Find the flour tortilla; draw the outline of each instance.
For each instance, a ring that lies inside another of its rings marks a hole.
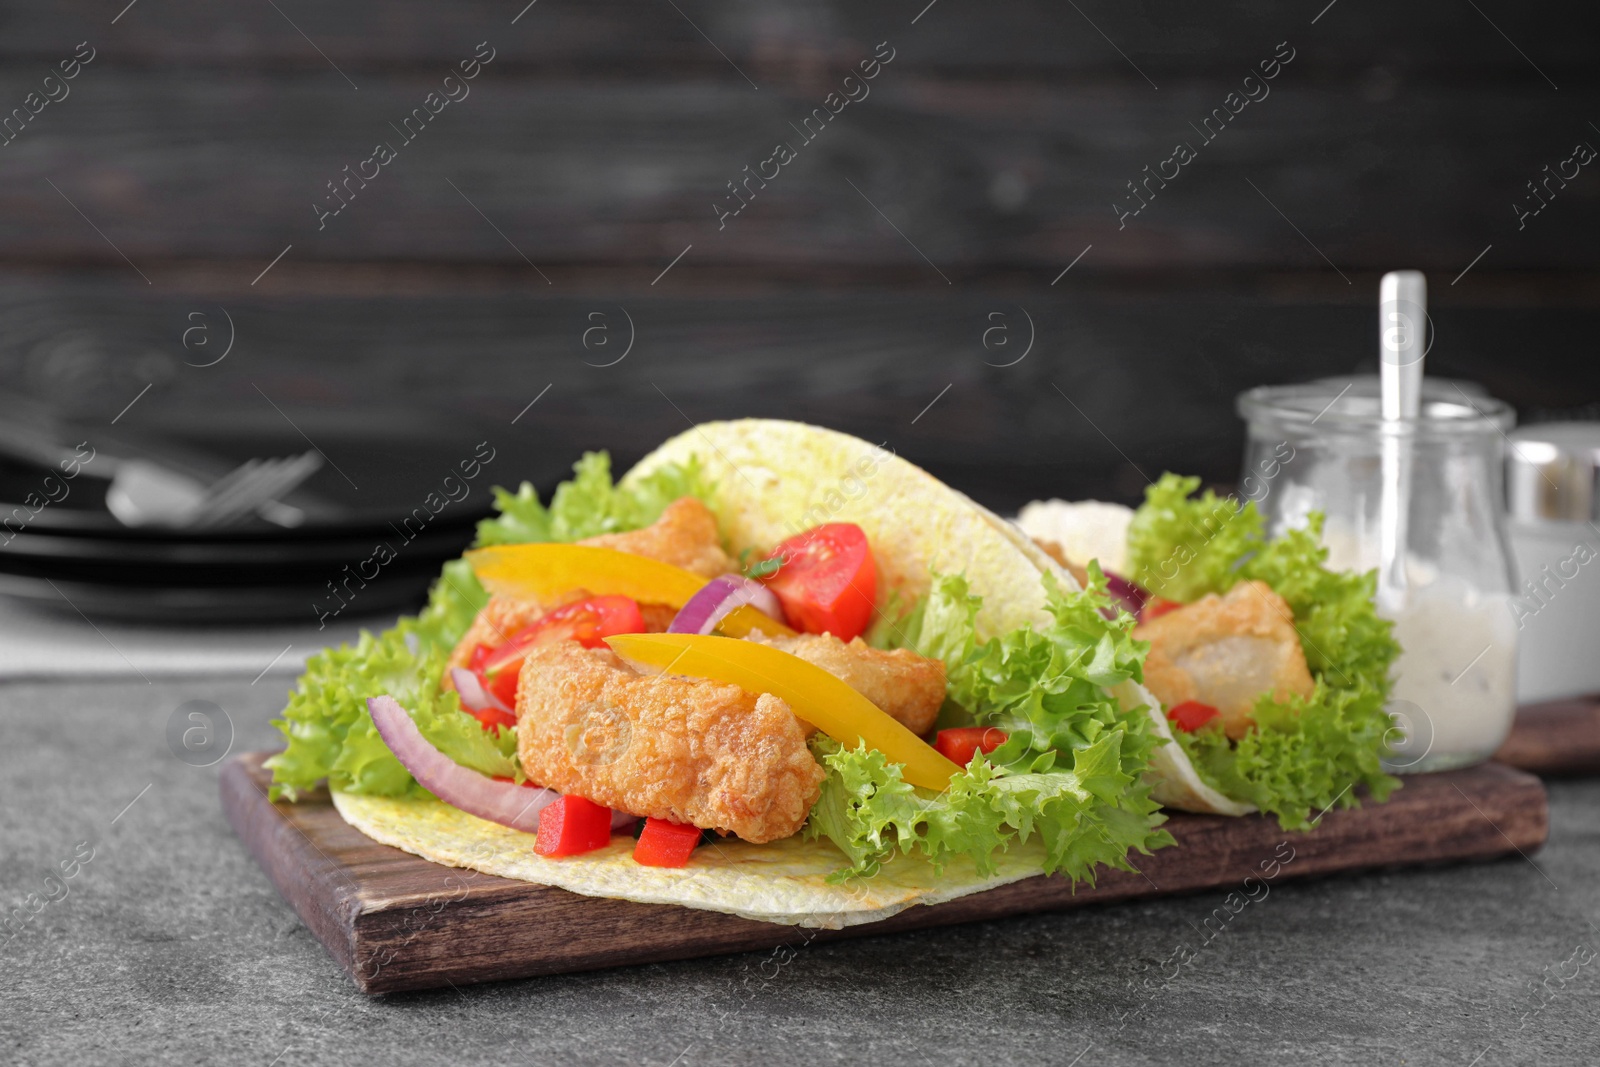
[[[700,425],[663,444],[622,478],[625,486],[668,464],[699,460],[716,486],[709,502],[731,551],[764,550],[821,522],[853,522],[864,528],[879,566],[880,606],[896,591],[904,608],[929,591],[931,573],[962,573],[983,602],[975,624],[980,641],[1023,626],[1050,624],[1040,573],[1052,572],[1065,589],[1077,590],[1077,583],[1016,528],[914,465],[871,443],[840,433],[790,421],[744,420]],[[534,836],[479,819],[431,798],[391,798],[338,793],[333,803],[348,823],[371,838],[441,864],[563,888],[584,895],[686,906],[790,925],[835,928],[877,921],[913,905],[939,903],[1043,873],[1045,856],[1036,839],[996,856],[997,871],[981,876],[969,858],[958,857],[937,874],[923,857],[899,854],[872,877],[831,885],[825,878],[848,862],[831,842],[794,837],[760,846],[732,838],[700,847],[682,870],[636,865],[627,836],[594,853],[554,860],[533,853]],[[1151,766],[1158,800],[1171,806],[1236,814],[1246,810],[1204,786],[1175,742],[1160,746]],[[1144,688],[1130,681],[1113,692],[1124,707],[1159,707]],[[1159,736],[1171,738],[1158,709],[1150,717]]]
[[[632,860],[633,837],[619,834],[608,847],[579,856],[549,860],[533,852],[534,836],[474,817],[432,798],[392,798],[334,792],[333,803],[346,822],[370,838],[439,864],[566,889],[580,895],[621,899],[642,903],[673,904],[780,924],[833,929],[883,920],[913,905],[939,903],[1042,874],[1045,853],[1036,838],[996,856],[997,870],[988,876],[979,875],[969,857],[957,857],[938,874],[921,856],[898,855],[873,876],[830,885],[825,877],[847,864],[843,854],[826,840],[804,841],[799,835],[760,846],[732,838],[698,847],[684,869],[645,867]]]

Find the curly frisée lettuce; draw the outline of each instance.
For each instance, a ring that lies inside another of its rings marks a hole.
[[[960,576],[935,576],[932,588],[888,642],[946,662],[950,703],[973,721],[1006,729],[1010,739],[986,758],[980,754],[938,795],[903,782],[898,766],[866,747],[851,750],[825,738],[813,739],[813,750],[827,774],[805,830],[809,837],[828,837],[850,861],[833,879],[870,875],[898,851],[923,854],[938,870],[957,856],[970,856],[980,873],[992,872],[996,853],[1037,834],[1045,851],[1045,870],[1092,882],[1096,864],[1130,870],[1129,850],[1146,851],[1173,843],[1143,776],[1156,741],[1143,710],[1123,711],[1105,688],[1141,674],[1142,648],[1131,638],[1132,618],[1105,619],[1098,609],[1110,603],[1097,564],[1087,592],[1064,593],[1051,574],[1043,576],[1053,624],[1043,630],[1019,629],[979,644],[973,626],[980,602]]]
[[[594,536],[637,529],[654,522],[669,504],[686,495],[709,501],[711,488],[696,457],[682,465],[666,465],[626,489],[613,484],[609,455],[604,452],[585,453],[573,467],[574,477],[558,486],[548,507],[542,505],[532,484],[523,481],[515,495],[497,486],[493,489],[498,515],[478,523],[476,547],[531,542],[570,542]]]
[[[1278,701],[1265,694],[1255,708],[1256,729],[1231,743],[1218,724],[1175,734],[1203,779],[1223,793],[1276,815],[1286,829],[1309,827],[1314,811],[1357,804],[1354,787],[1363,786],[1380,802],[1400,783],[1379,766],[1392,721],[1385,710],[1390,688],[1390,670],[1399,651],[1390,622],[1378,616],[1374,601],[1377,575],[1333,571],[1324,566],[1329,552],[1321,545],[1322,515],[1313,515],[1308,527],[1268,541],[1253,502],[1240,505],[1210,493],[1190,498],[1200,481],[1167,473],[1148,491],[1129,528],[1129,557],[1134,574],[1160,596],[1187,602],[1209,593],[1224,594],[1241,580],[1263,580],[1288,602],[1315,685],[1312,697]]]
[[[310,658],[276,726],[287,740],[287,749],[266,761],[273,774],[271,797],[293,800],[325,779],[331,788],[344,792],[396,796],[421,790],[378,735],[366,707],[366,698],[390,694],[408,709],[424,736],[450,759],[487,775],[521,779],[512,729],[485,731],[475,719],[461,712],[457,694],[439,690],[448,656],[488,597],[465,559],[446,563],[422,612],[377,635],[363,631],[356,644],[325,650]],[[685,495],[708,499],[709,488],[697,463],[665,467],[626,490],[613,485],[607,453],[586,453],[574,466],[574,478],[558,486],[547,508],[527,482],[514,494],[495,488],[498,515],[479,523],[477,545],[576,540],[598,534],[639,528],[652,523],[673,500]]]

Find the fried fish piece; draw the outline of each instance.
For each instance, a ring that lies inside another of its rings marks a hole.
[[[809,750],[800,722],[782,699],[715,682],[638,674],[607,649],[590,649],[565,641],[535,648],[528,655],[520,675],[517,708],[518,753],[525,774],[539,784],[635,815],[656,817],[732,834],[757,844],[782,839],[798,831],[819,796],[824,772]]]
[[[715,516],[698,498],[682,497],[670,504],[653,524],[638,530],[597,536],[581,540],[579,544],[613,549],[649,558],[687,570],[708,579],[739,570],[737,562],[723,550]]]
[[[1216,707],[1228,736],[1237,740],[1253,726],[1253,709],[1260,696],[1270,693],[1279,701],[1293,695],[1309,698],[1315,689],[1288,603],[1263,581],[1239,582],[1223,597],[1212,594],[1135,627],[1134,638],[1152,643],[1144,667],[1144,682],[1167,709],[1190,699]]]
[[[685,496],[670,504],[655,523],[639,530],[583,539],[580,544],[608,548],[665,562],[708,578],[738,570],[737,562],[722,549],[715,517],[699,499]],[[556,603],[548,603],[493,595],[451,653],[447,667],[466,667],[477,645],[497,646],[504,643],[518,630],[529,625],[560,605],[588,598],[592,593],[578,588]],[[666,605],[640,604],[649,632],[663,632],[677,612]],[[453,688],[449,674],[445,673],[444,688]]]
[[[798,657],[833,674],[919,736],[931,730],[946,694],[946,672],[944,661],[925,657],[905,649],[885,651],[870,647],[858,637],[847,644],[831,634],[816,635],[770,636],[752,633],[745,638],[767,644]]]
[[[1060,543],[1055,541],[1034,537],[1032,542],[1071,574],[1079,584],[1080,588],[1087,588],[1089,581],[1088,572],[1086,566],[1078,564],[1068,557]]]

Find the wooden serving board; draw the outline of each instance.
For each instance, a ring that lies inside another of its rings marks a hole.
[[[1600,774],[1600,694],[1524,706],[1519,711],[1510,734],[1494,757],[1501,762],[1544,776]]]
[[[1292,855],[1277,871],[1278,880],[1370,868],[1481,859],[1538,849],[1548,834],[1545,788],[1535,776],[1495,763],[1461,771],[1410,777],[1386,804],[1328,813],[1314,831],[1288,834],[1265,816],[1234,818],[1174,813],[1167,825],[1179,844],[1135,859],[1142,872],[1101,871],[1096,886],[1073,888],[1064,877],[1036,877],[941,904],[914,907],[876,923],[830,931],[771,924],[703,910],[580,896],[560,889],[439,866],[369,839],[344,822],[325,795],[293,804],[268,802],[264,752],[234,756],[222,769],[220,787],[227,819],[286,900],[365,993],[384,993],[730,953],[1209,889],[1236,890],[1265,863]]]

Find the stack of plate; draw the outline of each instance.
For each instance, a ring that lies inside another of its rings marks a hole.
[[[69,480],[50,467],[14,458],[0,458],[0,594],[85,615],[179,623],[335,620],[419,606],[443,562],[459,555],[472,539],[474,523],[488,511],[487,485],[479,486],[465,499],[428,511],[416,486],[371,486],[356,495],[340,484],[341,475],[325,468],[283,500],[304,506],[305,522],[288,529],[257,517],[228,528],[128,527],[106,508],[107,478],[96,476],[93,462]],[[340,495],[353,500],[319,508],[318,503]]]

